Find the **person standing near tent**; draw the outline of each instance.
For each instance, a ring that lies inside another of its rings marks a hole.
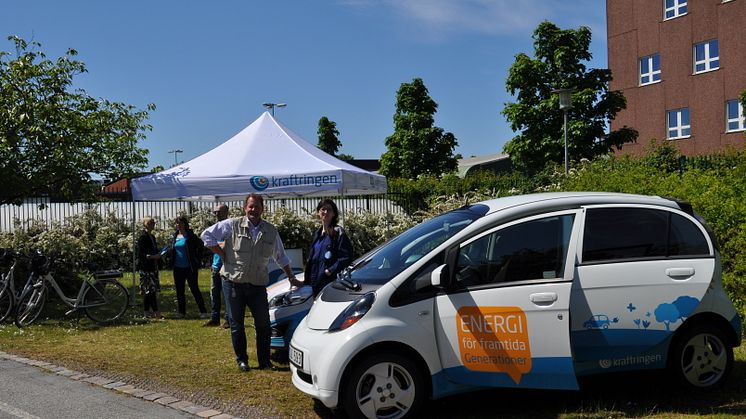
[[[314,233],[307,262],[305,266],[303,284],[311,286],[315,297],[329,283],[333,281],[337,274],[351,263],[353,254],[352,244],[344,229],[338,225],[339,210],[332,199],[323,199],[317,204],[316,211],[322,224],[320,228]]]
[[[241,371],[248,371],[247,341],[244,326],[244,321],[246,306],[251,311],[256,332],[256,349],[259,369],[275,369],[270,360],[270,322],[266,288],[268,280],[267,265],[271,256],[287,275],[292,285],[298,286],[303,284],[296,279],[290,266],[290,259],[286,254],[279,234],[275,226],[261,218],[264,210],[264,201],[261,195],[253,193],[247,196],[244,202],[244,216],[223,220],[207,228],[201,236],[206,246],[223,258],[223,291],[230,314],[231,339],[238,366]],[[219,241],[224,241],[224,247],[219,246]]]
[[[220,326],[220,311],[222,295],[222,280],[220,272],[223,264],[220,254],[216,252],[213,255],[211,270],[211,317],[209,321],[204,324],[204,326]],[[216,217],[218,222],[224,220],[228,217],[229,209],[226,204],[219,204],[213,209],[213,213]],[[229,310],[226,301],[225,308],[225,321],[222,326],[229,329]]]
[[[151,233],[155,226],[155,220],[151,217],[145,217],[142,221],[144,228],[137,242],[137,268],[139,272],[140,286],[140,290],[143,297],[143,316],[147,318],[150,317],[160,318],[161,315],[158,308],[157,297],[157,293],[160,289],[158,274],[158,265],[161,258],[161,254],[158,248],[155,236]]]
[[[199,310],[201,319],[209,316],[206,309],[203,297],[198,286],[198,273],[201,263],[201,255],[203,247],[203,241],[190,229],[188,220],[186,216],[178,216],[175,223],[176,229],[172,238],[171,254],[174,268],[173,273],[175,286],[177,297],[177,318],[185,318],[186,312],[185,283],[188,284]]]

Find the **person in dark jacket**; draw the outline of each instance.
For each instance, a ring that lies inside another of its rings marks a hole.
[[[155,237],[152,232],[155,226],[155,220],[151,217],[145,217],[142,222],[144,228],[137,242],[138,256],[137,262],[140,281],[140,290],[143,297],[143,313],[144,317],[160,317],[157,300],[157,293],[160,289],[158,274],[158,266],[161,256]]]
[[[314,234],[304,273],[304,285],[311,285],[315,297],[328,283],[335,279],[337,274],[351,263],[353,255],[353,249],[352,244],[344,229],[338,225],[339,210],[332,199],[322,199],[317,206],[316,211],[322,225]]]
[[[173,235],[171,249],[171,253],[174,269],[173,271],[174,281],[177,297],[177,318],[184,318],[186,314],[185,283],[188,284],[199,310],[201,318],[206,318],[210,315],[207,312],[203,297],[198,286],[198,272],[201,265],[201,253],[204,245],[202,240],[190,229],[187,217],[183,216],[179,216],[176,220],[176,230]]]

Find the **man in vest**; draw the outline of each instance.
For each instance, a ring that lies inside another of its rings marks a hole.
[[[300,286],[301,282],[296,279],[290,266],[290,260],[284,250],[283,245],[276,228],[261,218],[264,208],[262,195],[252,193],[246,197],[244,204],[245,216],[223,220],[207,228],[201,235],[206,247],[219,254],[223,261],[221,273],[223,278],[223,293],[230,316],[231,339],[239,369],[248,372],[247,342],[244,325],[245,310],[247,306],[251,312],[256,332],[256,347],[259,369],[275,369],[270,360],[270,322],[266,288],[268,279],[267,267],[270,256],[279,265],[288,276],[292,285]],[[224,241],[223,248],[218,245],[219,241]]]

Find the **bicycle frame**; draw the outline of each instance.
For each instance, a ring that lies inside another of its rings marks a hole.
[[[6,273],[2,274],[2,278],[3,282],[7,282],[7,287],[5,291],[10,292],[14,298],[18,298],[19,294],[15,291],[15,279],[14,281],[15,270],[18,263],[18,257],[14,258],[14,259],[12,264]]]
[[[88,280],[84,281],[79,290],[76,298],[67,297],[54,278],[51,273],[46,273],[42,279],[42,280],[51,285],[52,289],[56,292],[60,299],[67,305],[74,309],[65,314],[68,314],[72,311],[79,309],[104,305],[109,302],[105,300],[105,296],[103,302],[96,304],[90,304],[86,305],[82,303],[83,297],[88,289],[91,288],[98,292]]]
[[[16,262],[14,261],[10,268],[9,267],[8,271],[2,274],[2,279],[3,283],[8,283],[6,290],[14,291],[10,288],[13,286],[14,271],[15,271]]]

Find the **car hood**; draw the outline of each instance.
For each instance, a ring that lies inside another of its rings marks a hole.
[[[351,304],[351,301],[337,302],[320,301],[322,299],[317,299],[312,306],[311,309],[306,318],[307,325],[310,329],[319,330],[328,330],[332,323],[340,314],[343,310]]]
[[[286,278],[267,286],[267,297],[269,301],[274,297],[280,294],[285,293],[289,291],[291,287],[289,280]],[[297,279],[302,281],[304,278],[304,273],[300,273],[296,275]]]

